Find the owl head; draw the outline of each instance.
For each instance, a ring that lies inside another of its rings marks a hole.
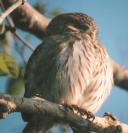
[[[46,30],[46,35],[54,35],[58,34],[60,35],[65,33],[66,32],[70,32],[68,33],[73,32],[71,33],[75,32],[78,32],[85,33],[89,35],[94,38],[95,38],[98,30],[97,31],[97,26],[95,21],[89,16],[85,14],[81,13],[67,13],[59,15],[52,19],[52,20],[49,24]]]

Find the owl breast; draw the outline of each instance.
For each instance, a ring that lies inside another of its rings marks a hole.
[[[80,107],[81,108],[86,109],[92,112],[96,112],[108,96],[112,86],[112,82],[113,77],[111,68],[112,68],[110,63],[109,58],[105,50],[101,45],[96,42],[92,43],[88,37],[85,37],[82,41],[82,39],[75,41],[70,41],[63,43],[59,46],[60,50],[56,57],[56,62],[53,68],[53,69],[56,68],[56,72],[55,76],[52,81],[51,86],[52,90],[51,88],[52,101],[58,102],[59,103],[63,103],[71,105],[76,105]]]

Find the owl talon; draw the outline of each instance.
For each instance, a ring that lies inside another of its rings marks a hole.
[[[80,108],[76,105],[71,105],[71,109],[72,108],[74,112],[75,110],[77,114],[80,113],[81,115],[80,110]]]
[[[95,118],[95,117],[93,113],[89,111],[88,111],[85,109],[83,109],[79,107],[76,105],[72,105],[72,108],[78,112],[76,113],[78,113],[82,116],[86,115],[87,117],[87,119],[91,120],[92,118],[92,122]]]
[[[105,112],[104,115],[104,117],[107,117],[113,120],[114,121],[116,121],[118,119],[114,116],[112,116],[114,115],[108,112]]]
[[[73,112],[73,110],[72,106],[71,106],[67,104],[63,104],[63,105],[67,111],[68,110],[69,110]]]
[[[76,105],[70,105],[64,104],[65,108],[71,110],[74,114],[78,114],[82,116],[86,115],[88,120],[92,120],[92,122],[95,118],[94,114],[89,111],[86,110],[81,108]]]
[[[87,119],[92,120],[90,121],[94,121],[95,117],[95,116],[92,112],[88,111],[87,114]]]

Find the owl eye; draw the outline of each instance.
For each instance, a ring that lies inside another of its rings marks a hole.
[[[79,27],[79,29],[84,30],[84,31],[89,29],[90,26],[87,24],[81,24],[77,27]]]

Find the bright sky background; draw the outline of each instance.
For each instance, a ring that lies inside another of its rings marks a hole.
[[[96,21],[99,27],[99,38],[106,48],[107,49],[110,56],[119,63],[122,64],[127,67],[128,65],[128,25],[127,27],[128,21],[128,0],[46,0],[45,4],[46,3],[48,7],[48,11],[56,8],[60,8],[61,9],[65,12],[82,12],[87,14],[93,17]],[[127,117],[128,119],[128,108],[127,104],[128,100],[128,93],[115,87],[114,87],[109,97],[102,108],[101,109],[98,114],[102,116],[104,112],[110,112],[117,116],[121,121],[128,122]],[[17,113],[10,116],[5,120],[1,120],[0,123],[0,132],[5,133],[20,133],[22,128],[24,124],[21,119],[19,114]],[[33,4],[34,0],[28,0]],[[4,87],[2,82],[0,86],[2,88]],[[0,80],[1,83],[2,81],[3,80]]]

